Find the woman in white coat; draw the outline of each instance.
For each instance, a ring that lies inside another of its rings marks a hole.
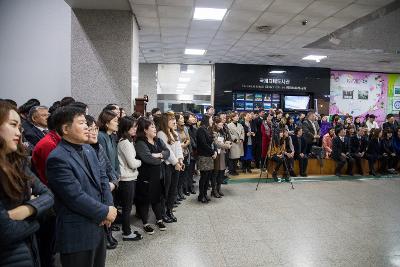
[[[124,241],[136,241],[142,239],[142,237],[137,231],[131,232],[130,216],[135,195],[136,183],[138,173],[138,169],[141,165],[141,161],[136,158],[136,151],[133,143],[133,139],[136,134],[136,120],[130,117],[122,117],[119,122],[118,134],[119,142],[117,146],[119,167],[121,173],[119,185],[119,195],[122,208],[122,237]]]
[[[229,133],[232,141],[232,145],[229,152],[230,165],[229,171],[231,175],[238,175],[237,171],[236,170],[238,161],[240,157],[244,155],[243,145],[243,141],[245,137],[244,129],[242,125],[238,122],[239,120],[239,115],[236,113],[232,113],[230,117],[231,121],[228,125]]]

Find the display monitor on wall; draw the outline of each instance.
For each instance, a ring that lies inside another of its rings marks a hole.
[[[284,98],[284,109],[287,110],[308,110],[310,106],[310,96],[306,96],[290,95],[285,95]]]

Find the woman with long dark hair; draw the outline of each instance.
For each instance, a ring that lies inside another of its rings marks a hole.
[[[272,143],[270,147],[269,154],[269,158],[271,158],[275,163],[275,168],[272,175],[275,181],[279,181],[277,174],[282,164],[284,165],[286,164],[285,160],[286,144],[284,134],[284,129],[280,129],[278,136],[272,138]],[[287,180],[288,180],[288,175],[286,166],[284,166],[284,173],[283,178]]]
[[[231,142],[225,139],[225,135],[223,131],[224,124],[223,120],[219,117],[215,117],[212,129],[213,129],[213,135],[214,143],[217,149],[217,156],[214,161],[214,171],[211,182],[212,188],[211,196],[218,198],[224,196],[221,190],[221,186],[224,180],[224,174],[226,167],[226,160],[225,156],[227,150],[229,150],[231,146]]]
[[[167,230],[162,219],[162,209],[161,200],[164,184],[164,179],[161,166],[165,159],[169,158],[170,152],[163,141],[156,137],[157,133],[154,123],[146,118],[142,117],[138,119],[137,127],[135,149],[136,149],[137,157],[142,163],[138,170],[139,172],[136,183],[135,202],[138,214],[142,220],[144,227],[144,231],[149,234],[153,234],[154,230],[148,222],[148,210],[150,205],[151,205],[156,218],[156,223],[161,231]]]
[[[122,237],[124,241],[136,241],[142,239],[142,236],[136,231],[132,232],[130,224],[130,216],[134,199],[136,182],[138,174],[138,169],[141,165],[141,161],[136,158],[136,152],[134,146],[134,139],[136,135],[137,125],[136,126],[137,121],[130,117],[125,116],[125,117],[120,118],[118,129],[118,136],[119,140],[118,145],[118,156],[121,174],[119,185],[119,200],[122,207]]]
[[[211,200],[207,195],[207,191],[209,183],[213,173],[214,167],[214,159],[216,158],[217,154],[213,141],[212,127],[213,123],[213,118],[207,115],[204,115],[199,128],[197,131],[197,141],[198,163],[198,167],[200,171],[199,190],[198,202],[206,203]]]
[[[189,175],[190,167],[190,149],[189,151],[190,143],[190,138],[188,130],[185,126],[184,116],[181,114],[175,114],[177,129],[176,129],[178,139],[180,142],[183,155],[184,158],[183,163],[183,171],[179,172],[178,189],[178,201],[182,201],[182,200],[186,199],[184,195],[190,195],[189,190],[187,183],[187,176]]]
[[[53,195],[47,187],[43,185],[40,181],[29,169],[29,163],[21,141],[21,120],[15,107],[4,101],[0,101],[0,225],[4,226],[0,233],[0,266],[20,267],[27,266],[40,266],[39,253],[35,234],[39,229],[39,224],[38,220],[54,203],[54,199]]]

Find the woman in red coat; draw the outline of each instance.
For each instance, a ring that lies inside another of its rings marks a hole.
[[[262,143],[262,159],[264,163],[264,161],[267,155],[269,146],[271,140],[272,132],[272,118],[271,114],[266,114],[266,119],[264,119],[261,125]]]

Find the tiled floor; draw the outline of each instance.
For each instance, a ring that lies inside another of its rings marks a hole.
[[[366,180],[323,182],[304,182],[295,184],[295,190],[291,190],[289,184],[261,184],[259,190],[255,191],[256,183],[244,183],[225,185],[224,190],[226,196],[222,199],[214,200],[206,205],[198,203],[194,195],[177,208],[178,223],[168,224],[166,232],[157,231],[153,236],[145,235],[143,240],[138,242],[126,242],[120,241],[117,249],[107,253],[107,266],[208,266],[313,266],[317,267],[330,266],[400,266],[400,179],[383,179],[379,180]],[[134,217],[134,225],[139,228],[142,224]],[[115,233],[116,238],[121,241],[121,233]]]

